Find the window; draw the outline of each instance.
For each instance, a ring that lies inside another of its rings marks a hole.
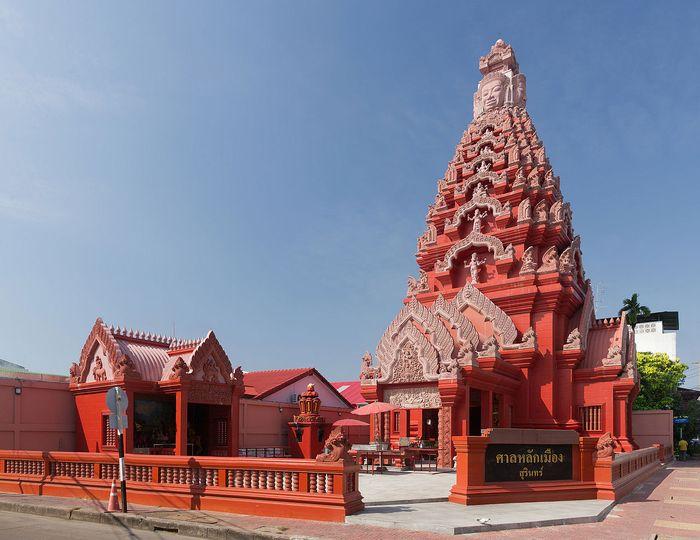
[[[602,412],[602,405],[596,405],[594,406],[579,407],[579,416],[583,429],[588,432],[602,431],[603,427]]]
[[[393,432],[397,433],[400,432],[401,416],[400,411],[394,411],[393,416]]]
[[[109,415],[105,413],[102,417],[102,443],[103,447],[117,447],[117,436],[116,429],[110,428]]]
[[[228,446],[228,419],[224,418],[216,419],[216,446]]]

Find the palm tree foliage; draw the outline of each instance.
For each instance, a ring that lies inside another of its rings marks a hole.
[[[648,316],[651,312],[648,306],[640,305],[638,299],[638,293],[633,293],[630,298],[623,299],[623,306],[620,310],[620,315],[624,312],[626,313],[627,321],[633,328],[637,323],[638,316]]]

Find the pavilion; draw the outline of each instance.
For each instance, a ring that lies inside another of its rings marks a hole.
[[[240,367],[234,371],[224,350],[212,330],[202,339],[185,340],[108,326],[98,317],[84,345],[78,363],[73,363],[70,369],[70,390],[74,395],[77,414],[76,423],[76,450],[94,452],[116,450],[115,430],[109,425],[109,413],[105,399],[106,393],[112,386],[120,386],[126,391],[130,404],[127,410],[129,427],[125,433],[125,452],[131,453],[227,456],[237,456],[239,400],[243,392],[243,373]]]

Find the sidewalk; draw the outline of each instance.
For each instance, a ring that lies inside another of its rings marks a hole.
[[[404,540],[435,540],[448,538],[453,535],[422,531],[408,530],[417,517],[415,508],[407,508],[403,515],[396,514],[383,528],[362,522],[364,517],[371,519],[385,519],[398,509],[383,505],[369,506],[365,512],[351,516],[345,524],[252,516],[203,511],[167,509],[137,505],[129,505],[129,513],[110,514],[105,512],[106,502],[52,497],[5,494],[0,493],[0,510],[26,513],[66,519],[116,525],[136,530],[156,530],[177,532],[181,535],[221,540],[236,539],[276,539],[393,540],[399,536]],[[672,462],[655,474],[612,509],[601,522],[570,525],[561,525],[515,530],[492,530],[502,525],[494,515],[487,523],[473,523],[481,532],[469,536],[479,538],[531,538],[544,539],[613,537],[623,539],[649,539],[654,533],[660,538],[676,537],[700,538],[700,461]],[[466,508],[448,503],[423,503],[423,507],[436,509],[441,505],[449,505],[451,511],[468,513]],[[511,506],[522,514],[524,504],[549,506],[549,511],[557,513],[558,502],[548,503],[525,503]],[[483,516],[487,506],[475,506],[468,509]],[[546,520],[537,523],[534,514],[528,517],[532,526],[543,525]],[[438,512],[425,521],[441,520]],[[471,525],[469,529],[452,532],[471,532],[476,529]]]
[[[395,531],[384,528],[335,523],[253,516],[194,510],[180,510],[129,504],[128,514],[106,512],[106,501],[99,501],[43,496],[36,496],[0,493],[0,511],[8,511],[124,527],[134,530],[150,530],[175,532],[185,536],[221,540],[253,539],[258,540],[306,540],[317,539],[354,540],[358,538],[365,540],[394,540],[397,536]],[[402,540],[445,540],[445,536],[420,532],[401,531]]]

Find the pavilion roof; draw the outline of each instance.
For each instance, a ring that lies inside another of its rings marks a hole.
[[[307,376],[314,375],[318,378],[328,387],[330,391],[335,392],[340,400],[346,403],[349,407],[353,406],[351,401],[341,393],[319,372],[312,367],[297,368],[244,372],[244,387],[245,385],[244,397],[256,399],[262,399],[295,382]]]
[[[359,380],[353,380],[351,381],[340,381],[331,383],[336,390],[355,407],[368,403],[366,399],[361,393],[361,384]]]

